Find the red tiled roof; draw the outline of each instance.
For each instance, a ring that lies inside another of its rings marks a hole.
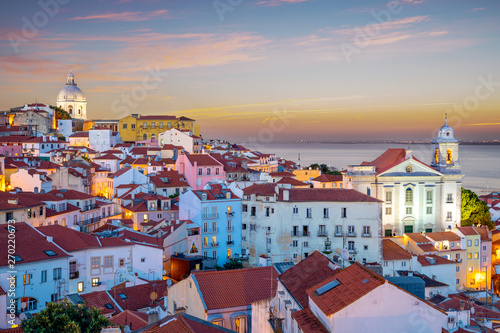
[[[400,163],[404,161],[406,157],[406,151],[403,147],[398,149],[389,149],[381,155],[376,159],[370,162],[364,162],[360,164],[362,165],[376,166],[376,172],[379,174]]]
[[[97,291],[95,292],[87,293],[79,295],[85,302],[88,307],[93,307],[102,310],[103,314],[107,315],[108,314],[115,314],[120,312],[120,311],[115,304],[112,299],[107,293],[106,291]],[[113,308],[111,310],[106,305],[107,304]]]
[[[276,192],[275,190],[276,184],[270,184],[255,184],[250,186],[243,189],[244,194],[247,195],[251,195],[253,194],[267,196],[272,196],[277,193]]]
[[[290,177],[294,178],[297,176],[292,173],[288,172],[284,171],[286,172],[271,172],[270,175],[272,177]]]
[[[308,186],[309,184],[298,180],[294,178],[288,177],[284,177],[280,179],[276,184],[287,184],[295,186]]]
[[[435,241],[452,241],[452,242],[456,241],[460,241],[460,237],[454,233],[452,232],[432,232],[424,234],[427,235],[425,236]]]
[[[193,278],[197,281],[202,298],[206,304],[207,310],[228,308],[249,305],[254,302],[273,297],[276,292],[278,272],[273,266],[248,268],[223,271],[196,271],[191,274]]]
[[[88,138],[89,136],[89,132],[87,131],[83,132],[77,132],[69,136],[71,138]]]
[[[77,207],[68,203],[67,204],[67,208],[66,210],[57,212],[56,210],[51,210],[53,209],[46,208],[46,218],[65,214],[76,211],[80,211],[80,207]]]
[[[321,175],[311,180],[324,183],[322,182],[336,182],[343,181],[343,175],[337,175],[321,174]]]
[[[483,226],[481,227],[474,227],[475,231],[480,235],[481,239],[481,241],[490,241],[492,240],[489,234],[488,228],[487,226]]]
[[[95,158],[93,159],[96,160],[120,160],[122,159],[112,154],[108,154],[110,153],[106,154],[102,156]]]
[[[24,195],[20,193],[16,194],[5,192],[0,191],[0,211],[21,209],[28,208],[40,206],[45,206],[45,203],[38,199],[33,198],[29,195]]]
[[[452,264],[456,265],[456,262],[447,259],[439,256],[437,255],[430,254],[428,255],[419,255],[417,258],[418,262],[423,266],[439,265],[448,264]],[[431,262],[426,258],[431,258],[435,260],[435,264],[431,264]]]
[[[108,175],[109,178],[116,178],[124,174],[131,169],[133,168],[129,166],[128,166],[120,169],[114,173]]]
[[[382,277],[363,267],[360,263],[356,262],[333,276],[312,287],[307,289],[307,293],[311,299],[327,317],[335,313],[353,303],[371,291],[384,284],[387,281]],[[320,295],[317,294],[316,290],[321,287],[335,280],[340,281],[339,285]]]
[[[296,188],[292,189],[280,189],[278,197],[278,201],[283,201],[283,191],[289,191],[289,202],[309,202],[313,201],[324,202],[382,202],[382,201],[352,189],[334,189],[312,188]]]
[[[417,244],[418,247],[424,252],[437,252],[437,249],[432,244],[428,243],[426,244]]]
[[[148,325],[148,314],[144,312],[132,311],[128,310],[124,310],[124,311],[110,318],[111,322],[122,327],[127,326],[132,330],[136,330],[144,327]]]
[[[16,246],[16,250],[15,254],[23,260],[16,262],[16,265],[44,260],[48,260],[68,257],[69,255],[53,243],[48,241],[45,236],[39,232],[33,227],[25,222],[17,221],[14,225],[16,232],[15,231],[16,239],[16,244],[25,244],[25,246]],[[5,224],[0,230],[0,244],[7,244],[9,239],[8,235],[10,234]],[[1,252],[0,259],[0,267],[5,266],[9,264],[7,251],[5,250]],[[43,251],[52,251],[57,255],[51,256]],[[35,244],[37,246],[31,246]]]
[[[304,309],[291,313],[292,318],[296,321],[299,327],[303,333],[327,333],[329,332],[325,327],[313,313],[309,307],[304,308]]]
[[[430,240],[428,239],[420,233],[405,233],[404,235],[406,236],[418,244],[421,243],[430,243]]]
[[[383,259],[386,260],[408,260],[412,258],[411,254],[394,242],[392,240],[388,239],[383,239]]]
[[[167,285],[166,281],[160,280],[152,281],[145,284],[122,288],[118,288],[110,290],[109,293],[123,310],[131,310],[136,311],[151,306],[156,307],[159,301],[163,305],[163,297],[167,296]],[[154,303],[150,297],[152,292],[157,292],[157,299]],[[127,297],[123,299],[119,294],[123,294]]]
[[[317,251],[315,251],[306,258],[287,270],[279,276],[279,280],[300,305],[304,308],[308,306],[308,297],[306,291],[306,289],[334,275],[339,272],[339,269],[335,269],[333,263],[323,255]]]
[[[125,246],[129,246],[130,243],[117,238],[98,238],[97,236],[91,235],[58,225],[51,225],[49,226],[43,226],[36,228],[45,235],[53,237],[54,242],[66,251],[70,252],[95,248]]]
[[[461,303],[463,300],[464,309],[469,310],[474,306],[474,313],[470,313],[471,318],[479,318],[496,319],[500,319],[500,312],[490,309],[473,302],[469,302],[469,299],[465,295],[461,294],[452,294],[447,296],[449,297],[442,302],[436,305],[438,307],[446,311],[450,309],[460,310]]]
[[[223,166],[222,163],[221,163],[211,156],[207,154],[192,154],[186,153],[186,156],[190,163],[194,166],[195,161],[196,162],[198,167],[199,166]]]
[[[71,200],[83,200],[95,198],[92,195],[74,190],[69,190],[63,189],[61,190],[53,190],[47,193],[56,195],[59,194],[63,195],[64,198]]]
[[[118,234],[117,237],[124,240],[129,240],[132,242],[139,244],[148,245],[152,245],[156,247],[159,247],[163,249],[163,238],[153,237],[140,232],[127,230],[128,229],[123,229],[125,230],[121,230]]]
[[[154,324],[151,324],[147,329],[142,332],[146,333],[230,333],[234,333],[234,331],[216,325],[209,322],[184,313],[180,313],[173,316],[167,317]]]
[[[463,227],[458,227],[456,228],[466,236],[471,236],[478,235],[478,234],[475,229],[471,226],[467,226]]]

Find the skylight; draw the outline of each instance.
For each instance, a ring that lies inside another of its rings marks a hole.
[[[341,284],[341,282],[337,279],[334,280],[328,283],[317,289],[316,288],[316,293],[320,296],[333,289]]]
[[[113,309],[113,307],[110,303],[106,303],[105,306],[107,309]]]
[[[55,256],[57,255],[54,251],[50,250],[46,250],[48,251],[44,251],[45,254],[49,256]]]
[[[19,262],[24,260],[17,255],[12,256],[14,257],[15,262]]]
[[[119,293],[121,294],[117,294],[122,298],[120,299],[127,299],[128,297],[123,293]]]

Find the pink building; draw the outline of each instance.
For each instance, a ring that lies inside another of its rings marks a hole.
[[[7,157],[15,157],[22,156],[22,148],[23,147],[19,146],[3,145],[5,146],[0,146],[0,155],[3,155]]]
[[[176,163],[176,169],[179,174],[184,174],[189,185],[195,190],[202,190],[205,185],[210,182],[225,181],[224,165],[211,156],[207,154],[191,154],[185,153],[178,156]]]

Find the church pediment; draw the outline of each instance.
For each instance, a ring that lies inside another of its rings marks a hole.
[[[423,177],[434,176],[439,177],[443,176],[443,174],[429,166],[413,158],[409,158],[392,167],[378,175],[380,177],[392,177],[396,176],[403,177]]]

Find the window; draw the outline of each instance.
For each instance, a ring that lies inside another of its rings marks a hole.
[[[456,272],[459,272],[460,270],[460,266],[456,266]]]
[[[62,277],[62,268],[54,268],[53,271],[53,280],[60,280]]]
[[[159,128],[163,129],[164,127],[164,123],[163,122],[159,122]]]
[[[446,203],[453,203],[453,194],[449,193],[448,192],[447,197]]]
[[[251,208],[251,216],[256,216],[256,208],[257,207],[253,206]]]
[[[29,285],[31,280],[31,274],[29,273],[25,274],[23,276],[23,284],[25,285]]]
[[[450,212],[447,212],[447,220],[451,220],[452,218],[452,212],[448,211]]]
[[[125,259],[121,258],[123,259],[119,259],[119,266],[124,266],[125,262]]]
[[[27,211],[27,217],[30,218],[32,217],[32,211],[33,210],[29,209]]]
[[[135,130],[136,124],[131,124],[131,129],[134,130]]]
[[[426,207],[426,214],[432,214],[432,207]]]
[[[219,175],[220,173],[220,168],[216,167],[218,168],[215,168],[215,175]]]
[[[368,249],[368,245],[364,245],[363,249],[364,247],[364,251],[367,251]]]
[[[467,240],[467,247],[473,246],[472,245],[472,241],[471,240]]]
[[[341,218],[346,218],[347,216],[347,208],[341,208]]]
[[[475,246],[479,246],[479,241],[477,238],[475,241]]]
[[[413,190],[411,188],[407,188],[405,192],[405,200],[406,204],[412,204],[413,202]]]
[[[385,237],[392,237],[392,229],[385,229]]]
[[[147,140],[147,134],[143,134],[143,140]]]
[[[271,244],[271,238],[266,238],[266,242],[267,244]]]
[[[348,235],[355,235],[355,226],[353,225],[349,225],[348,228]]]
[[[384,261],[383,265],[385,266],[383,267],[387,267],[388,265],[388,261]]]
[[[242,230],[246,230],[247,228],[247,224],[242,224]]]
[[[151,128],[154,129],[156,125],[155,122],[151,122]]]
[[[323,217],[325,218],[329,218],[329,208],[324,208],[323,211]]]
[[[428,204],[432,203],[433,199],[432,201],[433,197],[433,191],[428,190],[427,192],[426,190],[426,201]]]
[[[407,166],[406,168],[406,172],[409,173],[411,173],[413,170],[412,166]]]
[[[100,267],[100,257],[95,257],[91,258],[91,269],[99,269]]]
[[[234,330],[239,333],[246,333],[246,317],[238,317],[236,318],[235,319],[235,328]]]
[[[96,287],[100,285],[99,278],[92,278],[92,287]]]
[[[319,225],[318,237],[319,236],[326,236],[327,234],[326,229],[326,225]]]
[[[342,235],[342,225],[336,225],[335,228],[335,234],[338,235]]]
[[[474,258],[477,259],[479,258],[479,253],[477,252],[475,253],[474,254]]]
[[[299,210],[298,211],[298,207],[293,207],[293,214],[298,214]]]
[[[456,279],[456,283],[457,285],[460,284],[460,279]]]
[[[298,241],[297,240],[293,240],[292,243],[292,247],[298,247]]]
[[[402,267],[406,266],[406,262],[404,260],[401,265],[402,266],[404,266]]]
[[[293,254],[293,258],[295,261],[298,257],[298,254],[296,253]]]
[[[198,168],[198,174],[199,176],[203,175],[203,169],[202,168]]]
[[[250,231],[255,231],[256,229],[256,225],[254,224],[250,224]]]
[[[222,327],[223,325],[223,320],[221,319],[216,319],[218,320],[213,320],[211,323],[215,325],[220,326]]]
[[[212,258],[218,259],[217,258],[217,250],[213,250],[212,253]]]
[[[42,270],[41,273],[41,281],[42,283],[47,282],[47,270]]]
[[[390,207],[386,207],[385,210],[385,214],[387,215],[391,215],[392,213],[392,208]]]
[[[113,267],[113,256],[105,256],[104,259],[104,267],[107,268]]]
[[[306,217],[308,218],[312,218],[312,210],[311,208],[307,208],[306,211]]]
[[[370,226],[363,226],[363,236],[369,236],[371,235]]]
[[[411,215],[412,213],[412,207],[406,207],[406,215]]]
[[[355,251],[355,246],[354,248],[355,244],[354,241],[349,241],[348,244],[348,250],[351,251]]]
[[[141,127],[146,128],[147,128],[147,122],[143,122],[143,126]]]
[[[268,207],[266,207],[266,214],[265,212],[266,217],[269,217],[270,215],[270,208]]]
[[[484,250],[482,251],[486,251],[486,246],[483,245],[482,249]]]
[[[208,168],[206,170],[206,175],[209,176],[211,175],[211,170],[212,169]]]
[[[127,129],[128,126],[129,125],[124,123],[123,125],[123,129]]]
[[[472,253],[468,253],[467,255],[467,259],[472,259]]]
[[[84,290],[84,283],[82,282],[78,282],[77,288],[78,292],[83,292]]]
[[[385,199],[386,203],[390,204],[391,202],[392,204],[392,191],[387,191],[385,194]]]
[[[307,242],[303,242],[303,246],[304,248],[308,248],[308,242],[306,241]]]

